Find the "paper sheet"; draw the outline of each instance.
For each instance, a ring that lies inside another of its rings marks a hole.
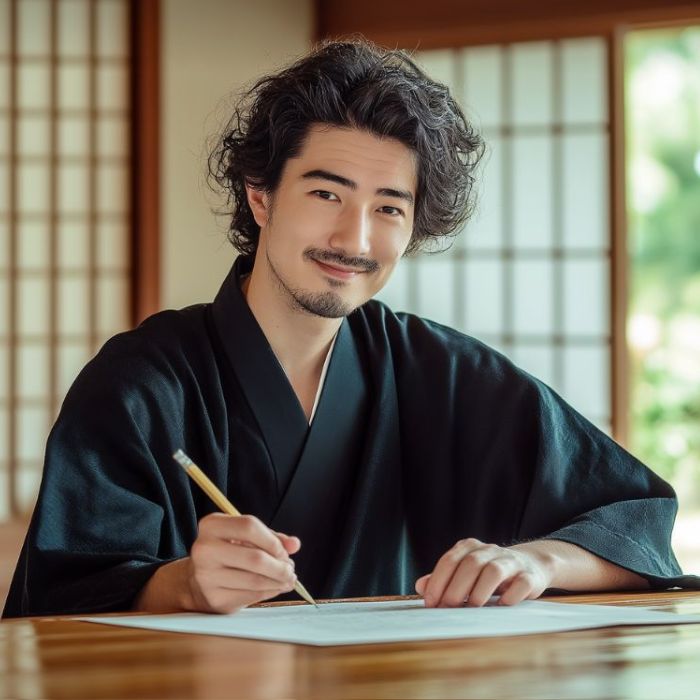
[[[246,609],[230,615],[181,614],[122,617],[79,618],[91,622],[162,631],[240,637],[253,639],[322,646],[537,634],[623,625],[638,625],[700,623],[700,615],[685,615],[653,611],[646,608],[557,603],[541,601],[527,601],[515,606],[488,605],[482,608],[425,608],[421,600],[321,604],[319,609],[305,605]]]

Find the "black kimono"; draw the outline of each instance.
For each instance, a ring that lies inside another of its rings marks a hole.
[[[42,486],[3,615],[12,616],[128,610],[142,587],[161,564],[186,556],[197,534],[198,520],[216,508],[171,457],[182,447],[242,512],[254,514],[274,529],[301,537],[302,548],[295,557],[296,571],[312,595],[321,598],[413,593],[415,578],[431,571],[440,556],[460,538],[473,537],[503,546],[540,537],[571,542],[645,577],[653,587],[700,586],[700,577],[682,575],[669,544],[677,504],[671,488],[543,385],[495,351],[456,331],[370,301],[342,321],[313,423],[309,424],[287,379],[240,291],[240,276],[251,267],[251,259],[239,257],[213,303],[155,314],[136,329],[113,337],[81,372],[67,396],[48,440]]]

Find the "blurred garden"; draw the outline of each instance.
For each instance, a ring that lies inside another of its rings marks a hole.
[[[625,40],[629,284],[628,337],[630,356],[630,450],[676,487],[681,505],[675,545],[684,568],[700,574],[700,26],[674,29],[631,32]]]

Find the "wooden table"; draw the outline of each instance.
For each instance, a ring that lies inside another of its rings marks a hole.
[[[218,637],[156,632],[91,624],[58,617],[11,620],[0,623],[0,696],[4,698],[247,698],[316,698],[325,700],[356,698],[695,698],[700,697],[700,625],[624,627],[528,636],[319,648]],[[666,592],[556,597],[563,602],[639,605],[685,613],[700,614],[700,592]]]

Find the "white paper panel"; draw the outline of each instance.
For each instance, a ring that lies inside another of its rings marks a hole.
[[[567,335],[592,335],[603,338],[609,334],[610,330],[609,308],[610,308],[608,265],[606,258],[599,260],[564,260],[564,330]]]
[[[446,325],[454,325],[455,321],[454,308],[454,269],[455,263],[446,257],[422,257],[418,265],[419,297],[418,312],[421,316]]]
[[[102,65],[97,70],[97,105],[98,109],[124,109],[128,106],[127,81],[127,71],[126,66],[110,65]]]
[[[0,54],[8,54],[10,46],[10,0],[0,0]],[[2,84],[0,82],[0,88],[2,88]]]
[[[462,54],[464,83],[463,88],[464,102],[471,114],[476,115],[482,127],[496,127],[501,125],[503,121],[502,90],[502,52],[497,46],[485,46],[465,49]]]
[[[57,255],[58,265],[60,269],[84,269],[88,267],[89,262],[88,255],[89,251],[88,234],[88,227],[86,222],[79,222],[67,221],[60,224],[58,228],[58,244]]]
[[[503,184],[502,180],[503,172],[503,147],[500,139],[494,138],[488,141],[486,153],[482,168],[482,174],[480,181],[475,184],[478,190],[477,208],[463,235],[462,246],[472,250],[498,250],[502,248],[503,242],[503,204],[502,200]]]
[[[58,311],[58,330],[60,334],[86,334],[88,330],[88,279],[86,275],[59,276],[58,287],[59,296]]]
[[[9,325],[8,312],[8,304],[9,282],[6,274],[0,274],[0,334],[6,336],[8,332]]]
[[[49,44],[49,5],[48,0],[20,0],[17,4],[17,21],[18,25],[17,38],[17,50],[20,55],[47,55]]]
[[[452,50],[446,49],[419,52],[416,57],[419,65],[432,79],[449,87],[452,92],[455,85],[455,56]],[[457,93],[452,96],[457,97]]]
[[[25,163],[20,163],[17,174],[18,196],[19,209],[25,213],[42,213],[47,211],[49,195],[49,164]]]
[[[18,347],[17,356],[18,373],[17,378],[17,388],[20,399],[40,399],[46,397],[48,390],[48,377],[49,349],[47,344],[36,344],[20,343]]]
[[[19,408],[17,412],[17,449],[19,458],[23,460],[33,460],[40,462],[43,458],[49,426],[48,410],[42,406],[28,406]],[[19,473],[30,473],[35,470],[22,468]]]
[[[409,267],[411,263],[405,260],[400,260],[384,288],[375,297],[386,304],[394,311],[406,311],[408,308],[408,279]],[[121,248],[125,249],[126,245],[121,244]],[[120,238],[125,238],[124,233]]]
[[[44,222],[27,221],[19,224],[17,241],[18,247],[18,262],[20,270],[47,270],[49,263],[49,244],[48,225]]]
[[[471,259],[465,262],[465,287],[466,291],[464,328],[468,334],[478,336],[500,334],[503,330],[503,266],[500,260]]]
[[[516,344],[510,354],[511,358],[515,364],[546,384],[553,387],[554,379],[554,348],[550,345],[544,345]]]
[[[61,56],[87,57],[89,50],[89,32],[87,0],[62,0],[58,4],[58,51]]]
[[[512,116],[514,125],[548,125],[552,123],[552,51],[551,44],[546,42],[529,42],[512,45],[510,62],[512,81]]]
[[[551,138],[546,136],[520,136],[513,139],[513,235],[515,248],[538,249],[552,247],[552,213],[553,209],[552,174],[552,145]]]
[[[0,402],[7,399],[8,393],[8,364],[9,360],[8,355],[8,346],[6,342],[0,340]],[[4,329],[0,329],[1,333]],[[2,459],[1,454],[0,459]]]
[[[7,474],[7,467],[0,461],[0,520],[3,522],[10,519],[11,515],[10,510],[9,478]],[[0,426],[0,439],[3,435],[2,429]],[[2,411],[0,409],[0,416],[2,415]]]
[[[88,152],[89,138],[88,122],[87,117],[71,116],[59,118],[58,123],[57,138],[58,142],[57,147],[60,156],[87,156]]]
[[[23,465],[21,470],[17,473],[17,498],[20,509],[26,512],[30,511],[34,506],[41,482],[43,453],[46,437],[44,437],[44,445],[40,443],[41,438],[37,435],[29,434],[26,439],[37,440],[37,444],[32,446],[33,451],[40,449],[41,454],[37,463],[30,465]],[[27,420],[35,420],[38,426],[38,417],[34,419]],[[28,422],[27,427],[32,427]]]
[[[129,281],[127,277],[119,277],[110,275],[98,279],[97,332],[109,336],[127,329],[129,325],[128,318],[128,301]]]
[[[111,164],[99,165],[97,169],[97,207],[100,212],[105,213],[113,213],[118,214],[125,211],[128,193],[128,170],[125,165]]]
[[[20,335],[32,335],[45,334],[48,328],[49,308],[49,286],[47,277],[20,277],[17,285],[18,299],[18,330]]]
[[[0,171],[0,213],[7,212],[8,206],[8,197],[9,193],[8,186],[8,175],[7,168],[1,166]]]
[[[50,146],[49,141],[50,136],[49,129],[49,122],[48,117],[23,115],[19,118],[17,126],[18,138],[18,154],[20,157],[27,156],[48,156]]]
[[[597,134],[568,134],[563,137],[563,201],[564,243],[566,247],[573,248],[603,250],[610,246],[608,193],[609,189],[608,142],[606,137],[602,132]]]
[[[600,347],[567,347],[564,351],[564,378],[565,386],[564,397],[578,410],[585,415],[601,417],[609,414],[611,389],[610,382],[609,351],[602,343]]]
[[[82,63],[69,63],[60,65],[58,71],[58,99],[59,107],[63,109],[87,109],[89,106],[89,75],[87,62]]]
[[[127,269],[129,265],[129,235],[127,222],[103,221],[98,224],[96,241],[97,249],[97,267],[103,269]]]
[[[561,44],[563,106],[563,122],[568,123],[604,123],[608,121],[607,94],[607,53],[604,39],[597,37],[592,38],[565,40]]]
[[[0,465],[8,459],[8,424],[9,412],[7,408],[0,406]],[[6,491],[6,484],[7,471],[0,466],[0,508],[4,507]]]
[[[514,329],[518,335],[549,334],[553,332],[553,263],[548,260],[542,261],[520,260],[513,263],[513,278],[514,286],[513,291]]]
[[[0,220],[0,274],[7,268],[9,257],[9,223],[5,220]]]
[[[7,460],[6,435],[6,427],[0,425],[0,440],[4,440],[0,444],[0,518],[3,522],[10,519],[11,515],[9,499],[9,481],[7,464],[2,461]],[[0,409],[0,420],[5,413],[4,409]]]
[[[0,113],[0,156],[5,157],[9,156],[10,146],[10,132],[9,119],[4,114]],[[6,166],[3,163],[2,168],[6,170]]]
[[[60,343],[57,352],[58,376],[58,390],[60,394],[65,394],[70,387],[80,371],[90,359],[90,354],[88,344],[86,343]]]
[[[126,57],[128,45],[127,24],[127,3],[122,0],[101,0],[97,5],[97,50],[99,56]]]
[[[126,157],[128,154],[129,145],[128,124],[125,120],[106,117],[97,120],[97,153],[98,157]]]
[[[59,166],[58,181],[58,207],[60,212],[67,213],[78,213],[87,210],[88,188],[88,169],[86,165],[72,164],[64,164]]]
[[[47,109],[49,105],[49,73],[48,62],[35,63],[19,62],[17,77],[18,105],[20,109]]]
[[[0,108],[5,109],[9,106],[9,99],[10,95],[9,86],[9,62],[5,59],[0,59]]]

